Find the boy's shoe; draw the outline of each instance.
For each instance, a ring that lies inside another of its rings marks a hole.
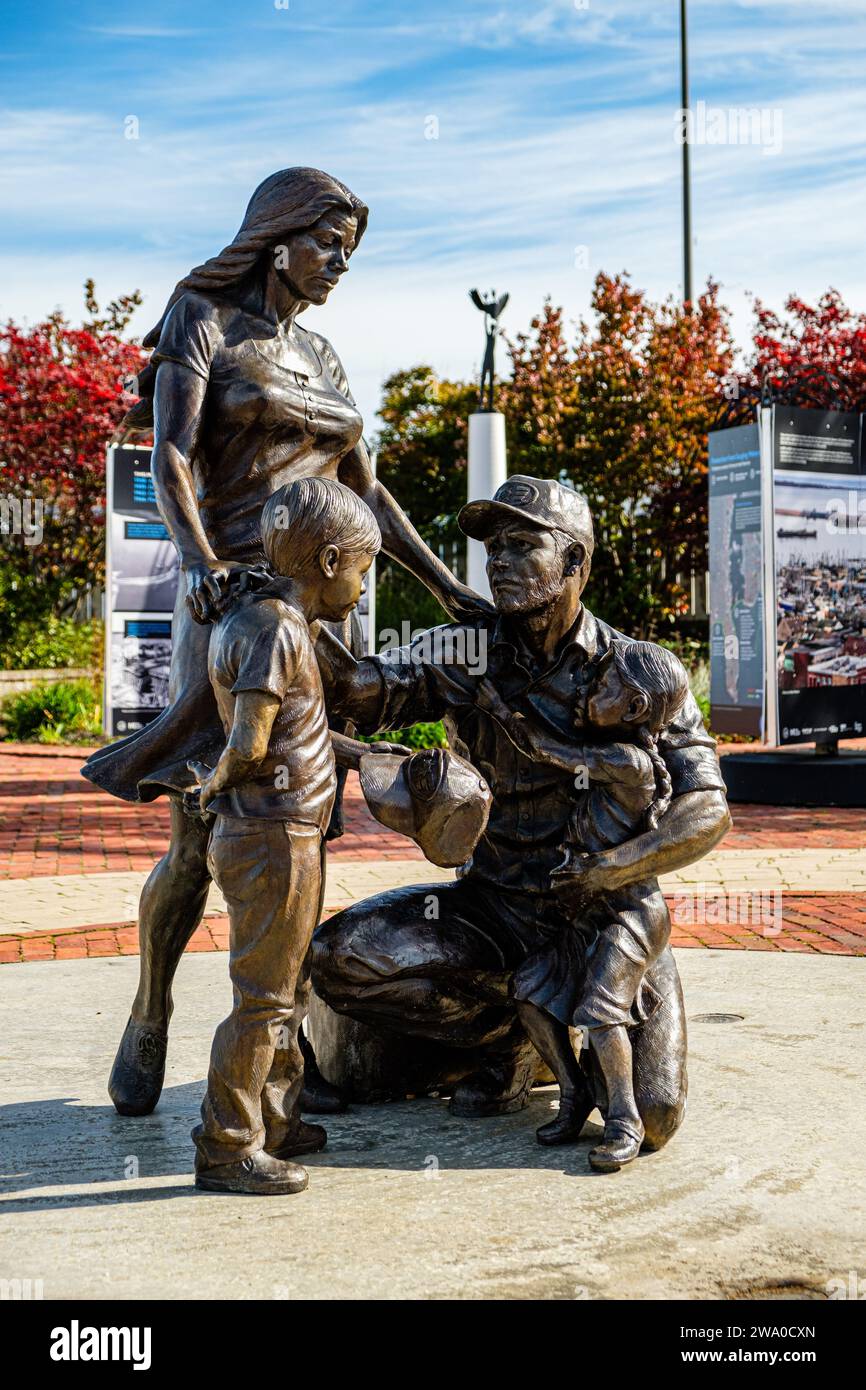
[[[197,1187],[211,1191],[255,1195],[286,1195],[298,1193],[306,1189],[309,1180],[307,1172],[301,1165],[280,1160],[262,1150],[244,1158],[230,1163],[211,1166],[205,1165],[197,1155],[195,1169],[195,1183]]]
[[[537,1142],[545,1147],[577,1142],[587,1120],[595,1107],[595,1101],[587,1096],[563,1097],[560,1101],[558,1114],[553,1120],[539,1127],[536,1131]]]
[[[327,1131],[320,1125],[308,1124],[299,1119],[291,1130],[280,1138],[273,1148],[266,1140],[266,1150],[274,1159],[285,1160],[293,1156],[319,1152],[327,1145]]]
[[[142,1116],[150,1114],[156,1106],[163,1086],[166,1061],[167,1035],[137,1023],[130,1017],[128,1021],[115,1058],[109,1080],[108,1091],[118,1113],[124,1116]]]
[[[605,1122],[603,1142],[589,1152],[589,1162],[592,1168],[601,1172],[612,1172],[633,1161],[638,1155],[645,1131],[642,1124],[637,1129],[632,1122],[618,1119]]]

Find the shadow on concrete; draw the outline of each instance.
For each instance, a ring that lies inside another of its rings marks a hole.
[[[69,1097],[0,1106],[0,1212],[131,1203],[199,1195],[192,1185],[193,1148],[190,1137],[204,1090],[204,1081],[167,1088],[154,1114],[139,1118],[119,1117],[107,1099],[104,1105],[84,1105]],[[413,1172],[433,1177],[440,1169],[456,1171],[519,1169],[560,1172],[577,1177],[598,1177],[588,1166],[587,1153],[602,1133],[600,1125],[589,1122],[580,1143],[551,1150],[540,1147],[533,1130],[551,1117],[557,1089],[549,1088],[534,1093],[527,1108],[517,1114],[473,1120],[451,1116],[446,1101],[432,1098],[354,1107],[344,1114],[324,1118],[329,1138],[326,1150],[302,1161],[311,1169],[372,1169]],[[173,1176],[182,1180],[177,1185],[141,1186],[149,1180]],[[87,1191],[91,1184],[116,1183],[112,1190]],[[78,1190],[39,1194],[39,1188],[73,1188]]]

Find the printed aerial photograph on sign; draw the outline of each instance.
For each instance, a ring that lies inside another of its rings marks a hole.
[[[856,688],[866,684],[866,480],[860,472],[857,421],[842,414],[784,410],[778,420],[773,500],[777,615],[777,667],[780,735],[783,742],[805,741],[817,737],[855,737],[863,733],[866,711],[866,692]]]

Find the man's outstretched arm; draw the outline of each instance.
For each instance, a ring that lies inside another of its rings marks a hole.
[[[701,858],[716,846],[731,827],[732,822],[724,793],[715,789],[692,790],[675,797],[656,828],[633,838],[616,847],[588,856],[579,874],[581,888],[590,893],[622,886],[675,871]]]
[[[386,657],[367,656],[357,660],[338,638],[322,626],[316,635],[316,652],[329,715],[350,719],[361,733],[372,734],[382,729],[403,727],[417,721],[439,719],[447,706],[447,701],[428,679],[428,667],[422,659],[410,659],[408,655],[391,660]]]

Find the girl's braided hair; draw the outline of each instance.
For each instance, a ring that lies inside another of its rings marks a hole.
[[[645,697],[648,703],[642,722],[635,726],[635,741],[648,755],[652,763],[656,782],[656,794],[646,813],[647,829],[654,829],[669,807],[672,796],[672,784],[666,764],[658,749],[658,735],[679,713],[689,693],[687,673],[679,660],[667,649],[650,642],[617,639],[612,644],[613,659],[619,679],[625,688]]]

